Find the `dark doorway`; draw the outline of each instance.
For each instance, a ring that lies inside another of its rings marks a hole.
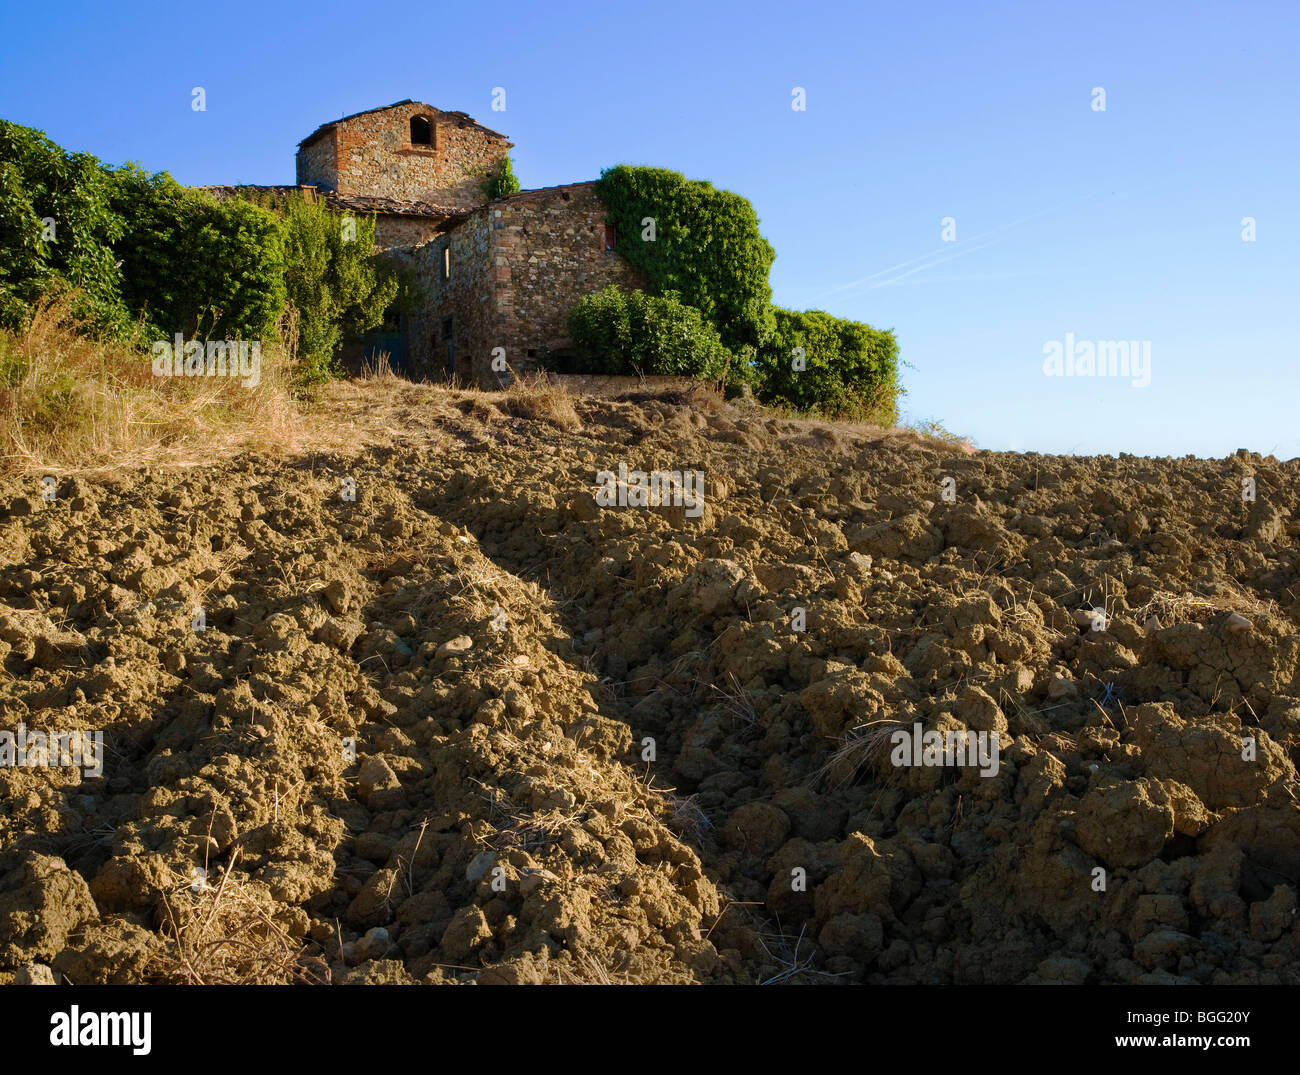
[[[432,146],[432,125],[427,117],[421,116],[413,116],[410,120],[410,142],[414,145]]]
[[[364,365],[377,366],[381,355],[387,356],[389,366],[394,374],[405,376],[407,371],[406,338],[404,332],[382,330],[369,333],[362,339],[360,348],[361,360]]]

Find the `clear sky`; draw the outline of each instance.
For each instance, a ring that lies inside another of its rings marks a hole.
[[[905,413],[971,435],[981,447],[1052,452],[1225,455],[1242,446],[1286,459],[1300,455],[1300,4],[1169,2],[905,3],[727,2],[421,4],[388,0],[197,4],[75,1],[21,7],[11,0],[0,11],[0,117],[43,130],[59,143],[119,164],[131,159],[190,184],[293,182],[295,144],[325,121],[408,97],[466,113],[513,140],[516,172],[526,188],[591,178],[618,162],[665,166],[748,196],[778,254],[771,279],[778,304],[819,309],[897,331],[904,361]],[[1139,376],[1046,376],[1045,356],[1068,336],[1077,345],[1129,340],[1150,347],[1149,385]],[[191,110],[193,87],[205,89],[206,112]],[[505,88],[505,111],[492,111],[494,88]],[[806,91],[806,111],[792,109],[794,87]],[[943,240],[943,218],[953,218],[956,241]],[[1244,218],[1254,219],[1255,241],[1243,241]]]

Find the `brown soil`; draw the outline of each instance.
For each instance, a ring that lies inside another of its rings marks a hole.
[[[973,454],[911,436],[768,418],[702,396],[579,401],[522,391],[496,397],[381,381],[337,386],[326,405],[330,450],[296,457],[223,457],[201,466],[64,477],[47,505],[35,475],[0,482],[0,728],[103,730],[107,756],[102,780],[72,768],[0,768],[0,982],[44,963],[73,983],[170,981],[521,982],[1300,982],[1300,781],[1300,464],[1243,453],[1223,461]],[[706,471],[706,511],[597,507],[595,473],[627,466]],[[892,766],[885,737],[918,721],[927,729],[1000,732],[1000,770]],[[1242,478],[1256,479],[1256,502],[1242,502]]]

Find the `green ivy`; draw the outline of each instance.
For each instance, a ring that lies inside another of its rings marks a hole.
[[[716,326],[724,345],[746,359],[772,332],[770,269],[775,256],[772,246],[760,235],[758,218],[748,199],[666,169],[620,165],[604,171],[595,187],[615,228],[615,249],[642,273],[652,294],[678,293],[682,302],[696,309]]]
[[[375,216],[332,213],[320,200],[308,201],[295,192],[285,200],[283,210],[286,232],[284,254],[284,278],[289,300],[298,312],[300,381],[308,384],[329,380],[342,374],[337,358],[339,345],[346,339],[357,339],[381,325],[400,288],[396,274],[372,255],[375,239]]]
[[[621,165],[603,172],[596,189],[615,228],[616,249],[642,274],[654,295],[675,297],[716,326],[722,344],[735,355],[725,375],[730,385],[748,384],[760,400],[830,417],[852,417],[892,423],[897,418],[898,346],[893,334],[818,311],[796,312],[773,307],[768,279],[775,252],[759,231],[755,210],[745,198],[665,169]],[[576,327],[585,332],[586,363],[600,364],[591,349],[606,347],[612,364],[622,363],[639,345],[623,336],[626,328],[612,299],[585,309]],[[802,369],[793,368],[796,348],[802,348]],[[603,319],[597,324],[590,320],[598,311]],[[570,327],[577,347],[578,334]]]

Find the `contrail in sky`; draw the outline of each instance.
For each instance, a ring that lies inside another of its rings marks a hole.
[[[985,231],[969,238],[905,260],[895,265],[823,292],[817,301],[821,301],[833,295],[865,286],[869,289],[887,286],[912,275],[982,249],[994,244],[1002,234],[1029,221],[1058,211],[1073,203],[1069,202],[1031,213]]]

